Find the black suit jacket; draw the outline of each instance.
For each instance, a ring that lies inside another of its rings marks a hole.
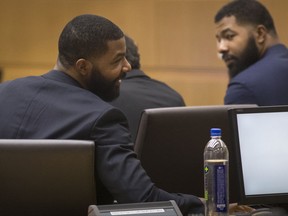
[[[193,207],[202,207],[199,199],[191,195],[181,195],[168,193],[154,186],[154,185],[143,169],[133,150],[133,145],[130,134],[127,127],[127,121],[122,112],[102,100],[96,95],[84,89],[74,80],[63,72],[54,70],[42,76],[38,76],[22,78],[0,84],[0,138],[5,139],[15,138],[20,139],[73,139],[94,140],[96,144],[97,148],[96,164],[97,168],[97,175],[100,181],[119,203],[124,203],[167,200],[175,200],[183,212]],[[101,194],[102,190],[97,186],[97,200],[98,204],[106,204],[110,202]]]
[[[172,107],[185,106],[185,102],[180,94],[166,84],[157,80],[153,79],[146,75],[143,71],[134,69],[127,73],[125,79],[123,79],[120,88],[120,96],[111,102],[111,104],[119,108],[125,115],[127,117],[133,141],[135,141],[141,115],[142,111],[145,109],[151,108]]]

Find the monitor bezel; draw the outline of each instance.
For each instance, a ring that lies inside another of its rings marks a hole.
[[[241,154],[238,130],[238,123],[237,119],[238,115],[244,114],[255,113],[260,113],[283,112],[288,112],[288,105],[280,105],[278,106],[267,106],[255,107],[239,108],[235,108],[228,110],[229,114],[233,144],[235,152],[236,168],[236,174],[238,179],[239,185],[239,199],[238,203],[248,205],[260,205],[264,204],[271,205],[275,205],[288,204],[288,193],[263,194],[253,195],[245,195],[245,188],[243,175]]]

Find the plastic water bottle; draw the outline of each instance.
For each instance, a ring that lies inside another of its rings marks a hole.
[[[210,132],[211,138],[207,144],[204,151],[204,196],[206,201],[205,212],[206,216],[229,216],[229,152],[227,147],[221,139],[221,128],[211,128]]]

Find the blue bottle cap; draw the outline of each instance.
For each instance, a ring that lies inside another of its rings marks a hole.
[[[211,128],[210,131],[210,135],[213,136],[221,136],[221,129],[219,128]]]

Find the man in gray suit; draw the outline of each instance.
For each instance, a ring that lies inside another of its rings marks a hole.
[[[120,95],[116,99],[111,102],[111,104],[117,107],[122,111],[123,111],[128,120],[129,126],[131,132],[132,138],[135,141],[136,136],[141,114],[144,109],[152,108],[169,107],[185,106],[185,103],[181,95],[169,86],[162,82],[151,78],[147,75],[141,70],[140,57],[137,46],[133,40],[125,34],[127,51],[126,52],[126,58],[130,64],[132,69],[126,76],[122,81],[120,88]]]

